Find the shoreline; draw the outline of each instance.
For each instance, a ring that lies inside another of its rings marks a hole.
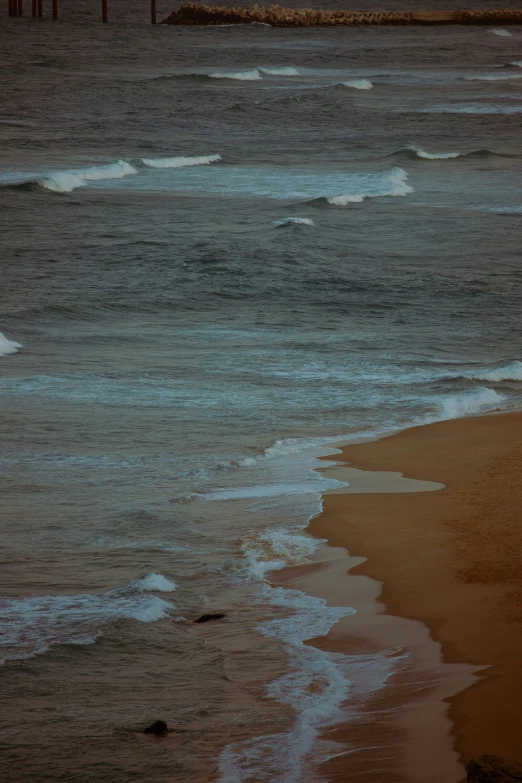
[[[341,447],[341,454],[324,458],[338,463],[336,467],[324,467],[324,474],[339,477],[348,462],[350,470],[402,473],[405,479],[433,482],[445,485],[425,495],[426,486],[418,490],[363,485],[325,494],[323,512],[311,520],[306,532],[328,542],[328,547],[346,550],[348,580],[368,579],[381,586],[373,600],[379,607],[372,620],[390,618],[424,626],[440,651],[442,666],[459,667],[446,696],[439,687],[437,701],[449,703],[450,729],[461,763],[480,753],[491,753],[509,758],[520,756],[519,728],[522,697],[522,680],[517,669],[522,640],[522,578],[516,568],[522,546],[522,490],[518,486],[518,467],[522,462],[522,412],[485,415],[418,426],[371,441]],[[339,651],[348,644],[354,646],[350,618],[314,644]],[[336,780],[346,773],[346,757],[327,761],[328,780]],[[353,725],[345,723],[325,734],[340,741],[353,734]],[[326,576],[322,580],[322,594],[337,592]],[[287,577],[302,589],[303,581],[295,574]],[[358,615],[365,633],[373,626]],[[426,736],[427,747],[433,754],[433,740]],[[355,605],[351,594],[343,603]],[[433,761],[424,754],[424,763],[429,766]],[[440,723],[442,714],[432,720]]]

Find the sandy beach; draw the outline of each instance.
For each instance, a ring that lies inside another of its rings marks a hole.
[[[339,462],[348,463],[352,472],[351,487],[325,496],[324,513],[310,522],[309,533],[327,540],[330,547],[342,547],[350,552],[350,579],[370,577],[383,585],[378,600],[384,614],[376,618],[375,610],[364,611],[364,601],[358,606],[359,622],[344,627],[317,642],[326,649],[335,650],[348,643],[352,652],[358,641],[366,650],[378,618],[381,637],[391,633],[400,637],[400,626],[386,623],[386,617],[418,621],[428,628],[433,642],[425,638],[426,649],[440,645],[443,665],[474,665],[450,678],[454,689],[461,675],[460,693],[443,697],[450,702],[437,713],[434,701],[412,710],[412,727],[423,725],[416,764],[436,765],[436,746],[445,733],[435,726],[446,717],[451,721],[450,733],[460,762],[467,762],[473,755],[491,752],[509,758],[521,757],[522,678],[520,673],[520,652],[522,648],[522,489],[519,474],[522,459],[522,413],[483,416],[423,425],[373,442],[344,447]],[[346,766],[341,757],[328,762],[331,780]],[[416,492],[412,483],[400,487],[400,472],[405,478],[439,483],[446,486],[419,484]],[[419,622],[403,626],[415,631],[418,650],[423,650]],[[357,471],[385,471],[379,485],[379,472],[359,481]],[[330,734],[331,738],[347,740],[341,728]],[[393,687],[379,696],[381,703],[392,696]],[[366,583],[367,605],[376,597]],[[366,730],[350,728],[350,738]],[[341,581],[346,563],[339,559]],[[342,468],[325,469],[341,476]]]

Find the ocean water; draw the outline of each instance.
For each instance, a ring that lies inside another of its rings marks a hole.
[[[520,223],[522,218],[521,29],[441,27],[282,30],[262,26],[197,29],[147,25],[147,9],[135,2],[109,10],[111,24],[101,26],[96,3],[64,2],[59,23],[1,19],[0,35],[6,67],[0,116],[1,297],[0,354],[2,517],[0,599],[3,712],[0,737],[4,783],[57,781],[309,783],[322,780],[320,762],[346,750],[321,738],[322,731],[354,716],[353,703],[379,694],[394,673],[408,671],[408,647],[358,656],[324,652],[305,643],[355,615],[349,601],[337,606],[269,579],[287,566],[317,563],[319,542],[303,532],[310,518],[321,511],[322,494],[343,484],[318,470],[320,456],[336,455],[336,445],[422,423],[521,406],[522,390]],[[139,732],[155,719],[166,720],[173,731],[154,745]],[[227,613],[221,622],[194,626],[190,620],[210,611]],[[392,780],[376,765],[372,781]]]

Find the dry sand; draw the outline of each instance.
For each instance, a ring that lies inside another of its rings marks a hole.
[[[403,750],[401,764],[382,761],[382,780],[430,779],[430,772],[418,772],[423,767],[436,769],[439,756],[448,755],[443,733],[452,733],[457,754],[464,763],[474,755],[488,752],[511,758],[522,758],[522,413],[512,413],[442,422],[414,428],[377,441],[344,447],[340,460],[362,471],[386,471],[383,483],[370,484],[352,471],[352,486],[347,492],[326,494],[323,514],[312,520],[308,532],[350,552],[349,562],[334,558],[329,566],[288,578],[306,589],[308,580],[315,580],[314,592],[338,601],[344,590],[344,601],[359,611],[316,644],[326,649],[371,650],[373,637],[376,650],[388,633],[388,642],[414,646],[419,664],[415,668],[437,681],[434,651],[440,650],[449,676],[410,710],[401,707],[390,721],[349,723],[329,735],[357,745],[380,740],[391,748],[394,734],[417,730],[417,738]],[[377,698],[378,712],[393,715],[393,700],[412,706],[416,699],[411,672],[400,675]],[[372,774],[370,756],[356,769],[350,756],[350,779],[380,780],[381,774]],[[341,780],[347,757],[329,762],[328,780]],[[431,777],[447,781],[459,777],[451,760]],[[383,584],[379,618],[371,607],[376,598],[375,583],[369,577]],[[411,479],[439,483],[432,485],[401,485],[397,472]],[[484,667],[477,676],[466,663]],[[352,569],[348,581],[342,582],[347,566]],[[340,475],[340,467],[324,469]],[[441,701],[449,696],[449,724],[447,705]],[[442,706],[437,712],[434,693]],[[379,620],[379,633],[375,634],[375,620]]]

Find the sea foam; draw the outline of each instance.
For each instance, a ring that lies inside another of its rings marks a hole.
[[[502,37],[512,37],[512,34],[508,31],[504,29],[494,28],[490,28],[489,32],[495,35]]]
[[[242,71],[225,73],[209,73],[208,76],[212,78],[219,79],[230,79],[244,81],[251,81],[260,80],[262,77],[260,71],[257,69],[251,69],[246,71]]]
[[[299,75],[298,69],[292,66],[285,66],[287,67],[271,68],[259,68],[259,71],[267,75],[274,76],[295,76]]]
[[[20,343],[8,339],[4,334],[0,332],[0,356],[3,356],[15,353],[21,348],[24,347]]]
[[[141,591],[156,592],[172,592],[176,590],[176,584],[160,574],[151,573],[137,581],[137,585]]]
[[[326,479],[317,474],[317,478],[313,479],[286,483],[263,484],[251,486],[243,486],[232,488],[221,488],[210,491],[199,497],[205,500],[218,501],[278,497],[286,495],[298,495],[321,494],[328,490],[346,486],[346,482],[341,482],[334,479]]]
[[[292,217],[285,218],[274,221],[274,225],[277,227],[283,227],[291,225],[298,225],[315,226],[314,222],[310,218]]]
[[[434,416],[430,414],[427,418],[428,421],[449,420],[468,416],[481,413],[495,409],[501,406],[506,399],[505,395],[499,393],[492,389],[485,387],[479,387],[473,391],[465,393],[450,395],[443,397],[437,401],[438,413]]]
[[[522,361],[515,360],[505,365],[496,368],[476,370],[469,373],[466,377],[479,380],[484,380],[492,382],[499,382],[507,380],[522,381]]]
[[[486,74],[482,75],[465,77],[467,81],[500,81],[518,79],[522,79],[522,74],[514,73],[496,73],[492,74]]]
[[[245,538],[241,547],[245,557],[248,576],[254,579],[263,580],[268,572],[274,570],[279,570],[286,567],[303,564],[309,561],[309,557],[313,554],[321,540],[293,532],[286,528],[279,527],[272,529],[267,529],[259,534]]]
[[[155,622],[168,616],[173,605],[156,596],[143,594],[141,585],[131,584],[120,588],[112,589],[100,594],[48,595],[2,601],[0,605],[0,622],[2,629],[0,644],[1,664],[10,659],[21,659],[44,653],[53,646],[63,644],[93,644],[103,631],[104,627],[122,619],[136,620],[144,623]]]
[[[252,780],[265,783],[297,783],[303,779],[310,761],[309,754],[314,749],[320,730],[336,723],[342,719],[341,705],[348,699],[350,681],[343,671],[345,656],[328,653],[306,644],[310,639],[327,634],[340,619],[354,614],[355,610],[349,607],[329,607],[323,599],[308,596],[301,591],[263,585],[258,600],[286,610],[284,617],[262,623],[257,628],[263,635],[283,642],[291,665],[291,672],[265,686],[269,698],[292,707],[296,714],[295,722],[289,732],[265,735],[227,746],[221,755],[219,766],[221,783],[240,783]],[[305,779],[316,779],[313,775]]]
[[[407,148],[416,153],[417,157],[422,159],[433,160],[439,160],[450,159],[459,157],[462,154],[457,152],[452,152],[430,153],[424,150],[420,147],[412,144]]]
[[[77,188],[84,186],[91,181],[95,181],[120,178],[131,175],[136,174],[137,170],[126,161],[120,160],[114,163],[91,167],[86,169],[68,170],[53,172],[44,177],[37,180],[37,183],[42,187],[55,192],[70,192]]]
[[[207,165],[221,161],[221,155],[215,153],[214,155],[189,157],[171,157],[152,159],[144,158],[140,160],[146,166],[154,168],[179,168],[192,166]]]
[[[358,79],[354,80],[349,80],[339,83],[343,86],[361,90],[368,90],[373,88],[373,83],[366,79]]]
[[[371,183],[366,191],[362,193],[342,194],[332,197],[326,199],[328,203],[337,206],[345,206],[350,203],[359,203],[368,198],[372,198],[388,196],[405,196],[413,192],[413,188],[407,183],[408,177],[407,172],[400,168],[396,168],[388,172],[383,172],[377,180]]]

